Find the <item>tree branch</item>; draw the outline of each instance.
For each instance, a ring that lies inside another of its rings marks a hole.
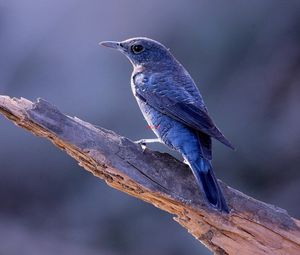
[[[28,130],[34,134],[48,139],[78,161],[80,165],[98,177],[105,180],[108,185],[150,203],[159,208],[175,215],[174,219],[189,231],[196,238],[217,254],[237,254],[250,255],[269,254],[273,255],[280,254],[300,254],[300,222],[289,216],[285,210],[273,206],[259,201],[245,195],[238,191],[231,188],[220,182],[229,205],[232,211],[230,215],[223,215],[210,208],[199,193],[194,177],[186,165],[165,153],[154,152],[147,149],[144,153],[141,148],[126,138],[118,135],[111,131],[96,127],[75,117],[73,118],[62,114],[56,107],[41,99],[34,103],[23,98],[17,99],[4,96],[0,96],[0,112],[19,126]]]

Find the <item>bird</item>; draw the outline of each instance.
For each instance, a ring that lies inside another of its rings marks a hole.
[[[159,42],[146,37],[137,37],[121,41],[103,41],[98,44],[120,51],[127,57],[133,66],[133,71],[131,77],[131,89],[141,111],[145,119],[155,134],[157,138],[153,139],[142,139],[135,142],[144,145],[155,142],[159,142],[164,144],[170,148],[177,151],[183,156],[184,160],[189,166],[199,186],[201,192],[205,194],[206,199],[212,208],[222,213],[230,213],[229,208],[217,180],[212,167],[212,137],[232,149],[234,149],[233,145],[222,133],[214,123],[208,112],[203,99],[194,81],[188,72],[183,66],[171,53],[169,49]]]

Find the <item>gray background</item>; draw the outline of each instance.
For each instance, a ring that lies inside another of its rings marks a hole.
[[[287,209],[292,216],[300,217],[300,174],[299,169],[300,135],[299,100],[300,92],[300,2],[295,0],[212,1],[208,0],[196,1],[134,1],[0,0],[0,93],[35,100],[38,96],[46,99],[68,114],[115,131],[132,139],[153,137],[142,116],[131,93],[129,83],[131,67],[126,58],[117,53],[98,46],[100,40],[121,40],[136,36],[146,36],[160,41],[168,47],[193,76],[203,95],[209,110],[216,123],[237,148],[235,153],[214,141],[214,164],[218,177],[232,186],[256,198]],[[151,206],[112,189],[79,167],[75,161],[43,139],[35,137],[0,117],[0,254],[87,254],[173,255],[182,254],[211,254],[167,214]],[[155,145],[152,149],[167,150],[163,146]]]

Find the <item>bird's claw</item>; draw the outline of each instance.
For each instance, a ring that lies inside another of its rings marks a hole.
[[[141,147],[143,151],[143,153],[146,149],[146,144],[145,139],[141,139],[133,142],[135,143],[141,146]]]
[[[183,163],[187,165],[189,165],[189,163],[184,157]]]
[[[157,138],[153,138],[155,139],[142,139],[135,141],[135,143],[141,145],[141,146],[143,149],[144,152],[146,148],[146,144],[152,143],[156,143],[161,142],[161,140]]]

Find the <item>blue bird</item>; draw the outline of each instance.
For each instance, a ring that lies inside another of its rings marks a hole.
[[[161,142],[173,149],[181,153],[185,161],[190,167],[201,189],[204,193],[208,201],[213,207],[220,211],[228,213],[229,211],[228,207],[220,187],[213,171],[211,162],[212,158],[212,137],[229,147],[234,149],[233,145],[228,141],[214,123],[210,117],[201,95],[192,78],[182,65],[177,61],[167,48],[160,43],[151,39],[143,37],[133,38],[121,42],[107,41],[101,42],[100,44],[107,47],[115,49],[121,52],[129,59],[133,66],[133,72],[131,78],[131,88],[139,106],[149,126],[154,132],[158,139],[142,139],[136,142],[144,144],[152,142]]]

